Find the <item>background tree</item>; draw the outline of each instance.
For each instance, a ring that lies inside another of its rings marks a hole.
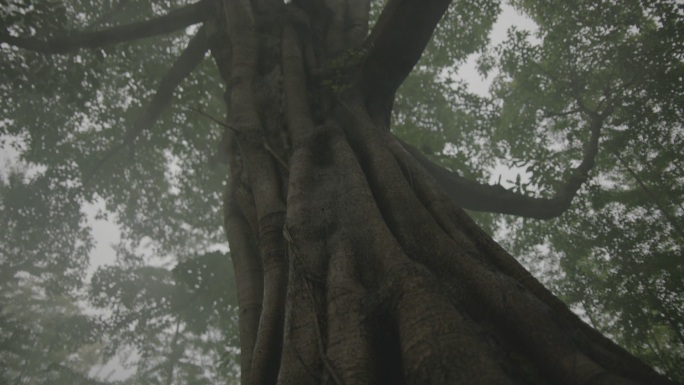
[[[502,239],[513,250],[531,260],[544,253],[557,258],[563,276],[549,283],[568,300],[583,306],[588,319],[674,377],[681,375],[681,268],[674,263],[681,254],[681,123],[681,9],[673,2],[513,2],[539,25],[536,41],[524,32],[511,31],[509,40],[488,52],[483,48],[499,9],[497,1],[456,2],[435,31],[431,46],[416,65],[448,2],[388,1],[367,37],[370,3],[361,1],[226,2],[206,0],[192,4],[120,2],[97,6],[84,2],[35,2],[28,0],[3,4],[2,132],[23,139],[22,159],[45,168],[45,178],[76,203],[105,199],[131,249],[146,244],[158,255],[204,256],[221,237],[217,212],[225,168],[207,166],[224,158],[230,165],[223,216],[237,276],[243,383],[368,383],[376,380],[415,383],[466,382],[549,383],[668,382],[585,326],[456,207],[542,219],[560,217],[550,222],[478,216],[483,228],[513,234]],[[89,296],[95,305],[122,310],[112,318],[120,345],[147,347],[135,381],[201,380],[196,362],[182,361],[177,344],[202,345],[193,335],[192,321],[176,310],[186,297],[174,290],[183,272],[145,267],[123,253],[120,265],[97,272]],[[499,72],[489,97],[473,95],[453,78],[457,65],[479,50],[481,72]],[[498,161],[527,169],[507,189],[493,182],[491,168]],[[218,77],[226,86],[227,122],[215,118],[222,110]],[[218,303],[218,326],[227,337],[225,303]],[[156,324],[148,335],[138,325],[141,320]],[[641,301],[639,307],[624,306],[634,293]],[[395,92],[412,69],[414,75],[395,98]],[[393,130],[408,142],[401,141],[388,132],[393,109]],[[209,51],[216,66],[201,61]],[[111,45],[152,36],[135,44]],[[597,236],[590,246],[586,230]],[[125,316],[143,311],[140,320]]]
[[[90,354],[98,349],[96,336],[99,330],[97,322],[84,314],[73,293],[82,286],[81,274],[88,261],[88,251],[92,243],[89,233],[83,228],[84,222],[77,201],[68,196],[61,185],[51,185],[48,173],[26,181],[26,174],[13,169],[5,179],[0,179],[0,213],[3,219],[0,232],[0,323],[0,380],[4,384],[97,383],[87,378],[88,371],[95,363]],[[53,194],[43,195],[44,190],[50,190]]]
[[[521,2],[515,4],[537,22],[539,44],[531,44],[522,32],[514,31],[494,56],[498,58],[501,72],[494,88],[502,106],[497,135],[503,139],[501,147],[512,163],[527,168],[530,178],[525,188],[532,191],[559,190],[553,180],[572,180],[573,174],[557,174],[560,163],[570,164],[580,151],[591,152],[591,145],[583,144],[595,140],[597,155],[588,181],[566,213],[551,223],[510,221],[509,226],[518,228],[517,252],[521,255],[540,254],[533,252],[534,244],[545,243],[558,258],[565,277],[554,284],[565,299],[586,311],[596,327],[608,333],[655,365],[681,379],[683,318],[682,271],[678,260],[682,254],[681,174],[679,147],[682,140],[682,42],[681,6],[671,2],[654,2],[647,6],[638,2],[618,3],[606,2],[568,3],[555,7]],[[535,137],[541,146],[530,146],[529,137]]]
[[[61,185],[50,186],[45,175],[31,177],[20,171],[14,171],[0,180],[0,212],[4,221],[0,245],[3,257],[2,264],[0,328],[0,384],[87,384],[122,383],[120,376],[111,376],[114,363],[133,372],[124,384],[214,384],[237,383],[238,371],[236,362],[237,346],[234,281],[228,255],[217,252],[189,257],[171,269],[149,266],[150,260],[122,248],[118,265],[101,267],[91,276],[87,291],[83,286],[92,241],[77,201],[66,198]]]
[[[98,269],[91,282],[90,298],[92,304],[113,314],[105,319],[109,354],[126,352],[137,359],[129,364],[135,365],[135,374],[125,383],[136,384],[206,384],[235,383],[239,372],[236,364],[237,350],[235,313],[231,311],[234,305],[233,279],[228,279],[222,271],[230,272],[228,256],[222,253],[213,253],[195,257],[179,264],[171,271],[164,268],[129,263]]]

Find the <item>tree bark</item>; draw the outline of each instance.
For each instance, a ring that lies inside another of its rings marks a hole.
[[[231,169],[226,191],[225,225],[237,278],[240,319],[242,383],[247,384],[636,384],[673,384],[586,325],[489,237],[456,204],[413,154],[389,133],[387,121],[395,91],[414,66],[448,2],[390,1],[375,29],[361,45],[359,8],[368,3],[352,0],[314,2],[293,0],[290,4],[224,0],[224,14],[211,21],[210,49],[227,87],[228,125],[225,142]]]
[[[201,0],[162,17],[102,31],[70,35],[48,41],[2,35],[0,42],[45,53],[66,53],[82,48],[94,48],[175,31],[200,22],[204,25],[161,82],[152,102],[121,146],[128,144],[169,105],[173,91],[210,50],[226,89],[227,122],[222,143],[230,168],[224,199],[224,223],[236,276],[239,310],[242,383],[252,385],[293,384],[674,384],[585,324],[471,220],[459,206],[478,205],[500,213],[519,203],[516,214],[538,217],[553,217],[565,209],[590,172],[598,149],[600,128],[607,115],[590,111],[578,100],[581,110],[589,116],[591,136],[579,166],[555,199],[537,200],[463,182],[457,176],[434,165],[390,134],[389,123],[395,92],[414,67],[449,4],[449,0],[389,0],[373,30],[368,34],[369,0],[210,0]]]

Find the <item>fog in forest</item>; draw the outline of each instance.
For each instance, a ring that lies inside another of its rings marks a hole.
[[[0,0],[0,385],[133,384],[240,384],[239,291],[224,228],[224,191],[231,176],[222,148],[228,131],[225,88],[211,52],[215,39],[200,50],[197,35],[220,28],[189,12],[214,1],[170,0],[150,2],[134,0]],[[461,204],[473,220],[584,321],[665,376],[684,383],[684,4],[680,1],[590,1],[483,0],[452,2],[422,56],[395,96],[391,108],[391,132],[424,158],[457,176],[439,183],[448,192],[473,187],[474,195],[502,197],[497,204]],[[341,73],[374,47],[364,46],[356,51],[347,49],[310,76],[335,95],[346,92]],[[378,17],[386,2],[370,1],[370,29],[383,23]],[[287,163],[265,142],[283,176],[290,172]],[[134,24],[170,15],[170,21],[144,29]],[[309,94],[310,105],[324,97]],[[308,3],[292,0],[288,6]]]

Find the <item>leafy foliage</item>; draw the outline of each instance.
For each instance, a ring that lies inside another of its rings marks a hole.
[[[152,383],[205,384],[236,381],[236,318],[232,271],[226,254],[212,251],[223,239],[219,212],[225,168],[214,161],[221,128],[189,108],[197,107],[213,116],[222,116],[222,92],[214,64],[203,62],[175,93],[171,107],[156,124],[119,150],[87,184],[82,178],[113,148],[125,142],[160,79],[196,31],[192,29],[136,43],[48,56],[0,44],[0,145],[18,151],[29,172],[10,171],[0,180],[0,381],[37,384],[113,382],[116,378],[93,379],[91,367],[117,363],[134,373],[124,380],[125,384]],[[490,32],[500,13],[501,3],[495,0],[455,1],[425,55],[395,101],[392,129],[431,158],[473,180],[485,183],[497,180],[516,192],[541,197],[552,196],[582,157],[592,121],[601,116],[600,152],[590,176],[566,214],[549,222],[474,213],[477,219],[594,325],[673,378],[684,380],[684,271],[681,265],[684,221],[684,118],[684,26],[681,3],[663,0],[645,1],[576,0],[568,1],[513,0],[509,3],[535,23],[535,32],[512,28],[502,43],[489,44]],[[0,0],[0,35],[48,37],[146,19],[189,3],[185,1],[86,1]],[[88,259],[94,243],[81,204],[105,200],[104,212],[123,229],[117,264],[105,266],[88,276]],[[474,58],[480,73],[493,81],[489,95],[475,94],[457,74],[458,67]],[[158,265],[158,256],[170,256],[174,269]],[[501,182],[501,164],[516,170]]]
[[[684,59],[682,5],[669,1],[592,1],[542,2],[533,0],[511,2],[514,7],[534,21],[536,33],[511,27],[504,42],[487,48],[479,47],[476,59],[480,73],[493,79],[489,97],[474,95],[446,71],[446,63],[426,77],[426,71],[417,71],[397,106],[397,132],[451,169],[485,183],[492,180],[492,167],[501,163],[520,173],[504,183],[513,191],[540,197],[552,197],[582,157],[592,122],[601,119],[600,154],[590,176],[567,212],[551,222],[477,214],[477,218],[548,284],[598,328],[673,378],[683,380],[684,282],[681,267],[684,222],[682,156],[684,89]],[[431,85],[428,79],[446,75],[453,83]],[[425,101],[413,95],[426,95]]]
[[[3,339],[1,383],[79,383],[120,380],[122,367],[128,368],[126,383],[155,383],[210,384],[236,381],[236,338],[232,271],[227,254],[215,253],[190,259],[196,252],[223,240],[219,214],[222,167],[208,165],[215,154],[219,128],[199,114],[189,113],[185,104],[172,105],[172,110],[161,117],[156,126],[117,154],[88,185],[81,185],[82,176],[125,137],[155,89],[160,78],[189,39],[190,31],[126,45],[53,56],[27,52],[2,44],[0,59],[0,137],[3,147],[18,150],[21,162],[29,167],[31,177],[12,170],[0,184],[1,237],[0,246]],[[16,36],[58,36],[69,32],[143,20],[183,5],[185,1],[171,2],[114,1],[101,4],[84,1],[26,1],[0,2],[0,31]],[[93,274],[86,294],[82,291],[93,243],[81,203],[106,200],[107,209],[99,214],[116,220],[124,233],[118,265],[102,267]],[[202,109],[218,116],[220,91],[214,81],[215,69],[208,63],[199,67],[175,94],[175,101],[192,100],[202,104]],[[162,267],[151,267],[149,254],[171,255],[182,262],[174,272]],[[149,248],[147,258],[134,253],[142,244]],[[185,265],[192,275],[175,273]],[[112,378],[107,372],[118,366]]]
[[[179,264],[171,271],[161,267],[130,263],[100,268],[93,277],[89,294],[90,302],[94,307],[113,313],[104,320],[108,343],[105,359],[116,353],[140,356],[137,362],[124,362],[124,366],[134,365],[137,373],[130,379],[130,383],[172,383],[211,384],[233,380],[237,377],[236,356],[237,352],[236,316],[233,310],[236,306],[233,290],[234,281],[227,254],[215,252],[199,256]]]
[[[97,348],[98,323],[84,313],[74,294],[82,287],[84,270],[87,266],[92,241],[77,199],[67,186],[54,183],[49,172],[33,178],[18,170],[10,170],[9,174],[0,179],[0,215],[3,219],[0,225],[0,353],[0,381],[16,383],[47,384],[78,381],[91,383],[86,374],[94,363],[89,353]]]

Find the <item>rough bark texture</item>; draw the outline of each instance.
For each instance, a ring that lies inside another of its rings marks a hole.
[[[225,198],[225,223],[238,283],[243,384],[667,384],[671,383],[584,324],[485,233],[456,204],[423,161],[390,134],[387,124],[395,91],[414,66],[448,3],[444,1],[390,0],[373,32],[367,37],[368,0],[294,0],[287,5],[276,1],[225,0],[205,23],[212,55],[227,86],[228,128],[225,132],[231,172]],[[591,163],[596,149],[586,150]]]
[[[121,145],[112,149],[94,170],[153,123],[170,101],[173,91],[210,50],[226,88],[227,121],[224,142],[230,169],[225,197],[225,224],[238,285],[242,382],[250,385],[303,384],[673,384],[585,324],[477,226],[460,207],[541,218],[555,217],[566,209],[591,170],[598,150],[601,127],[612,106],[600,114],[583,108],[591,134],[579,166],[553,199],[535,199],[473,183],[431,162],[389,132],[389,121],[395,92],[414,67],[450,1],[446,0],[388,0],[372,32],[367,29],[370,0],[221,0],[202,0],[158,18],[95,32],[75,33],[49,40],[2,35],[0,42],[48,54],[129,42],[202,23],[195,36],[162,80],[149,106]]]

